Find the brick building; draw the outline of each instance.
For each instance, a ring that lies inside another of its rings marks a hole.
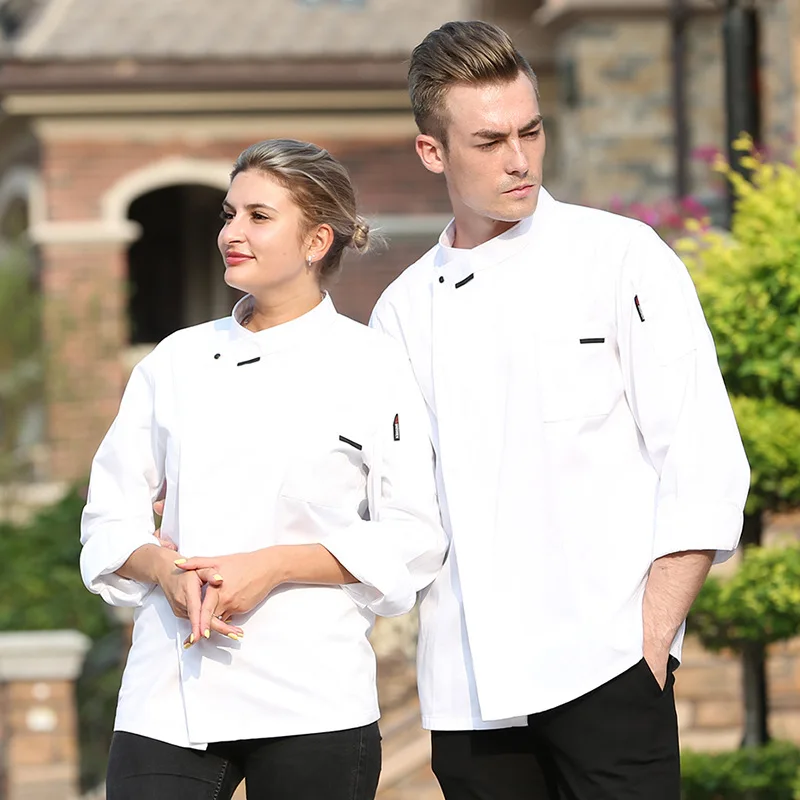
[[[243,147],[263,137],[290,136],[309,139],[330,148],[352,171],[363,210],[380,224],[390,241],[389,250],[349,264],[333,295],[341,311],[362,320],[389,278],[428,247],[446,219],[447,203],[443,185],[420,167],[411,148],[415,131],[405,91],[405,59],[425,33],[447,19],[485,18],[508,29],[539,73],[548,138],[546,185],[560,198],[606,205],[613,198],[654,201],[674,193],[676,142],[672,88],[673,40],[669,0],[335,0],[274,0],[253,5],[240,0],[132,4],[114,0],[0,0],[0,232],[27,225],[40,270],[50,357],[41,479],[70,479],[85,474],[92,453],[114,412],[130,365],[151,345],[174,329],[227,313],[233,297],[222,281],[214,244],[219,206],[231,162]],[[792,0],[764,0],[761,12],[761,102],[766,143],[781,146],[799,129],[800,11]],[[685,59],[688,149],[724,145],[723,75],[720,13],[710,0],[688,0]],[[692,166],[689,189],[702,196],[710,192],[708,169],[698,162]]]

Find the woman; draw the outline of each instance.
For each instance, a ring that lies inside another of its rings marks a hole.
[[[215,800],[229,797],[245,777],[250,800],[364,800],[374,797],[381,765],[374,655],[367,638],[376,615],[405,614],[439,569],[446,546],[436,501],[427,413],[404,354],[387,338],[338,314],[324,288],[339,269],[344,248],[366,249],[369,228],[356,216],[354,193],[345,169],[322,148],[291,140],[271,140],[248,147],[237,160],[223,208],[219,243],[228,284],[247,293],[228,318],[179,331],[164,341],[134,369],[115,421],[95,457],[82,525],[82,574],[87,587],[111,604],[136,606],[133,640],[121,687],[107,779],[107,800]],[[153,538],[152,504],[166,479],[168,487],[162,530],[180,552],[172,552]]]

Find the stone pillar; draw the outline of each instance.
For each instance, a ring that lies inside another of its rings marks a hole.
[[[123,354],[127,339],[127,246],[138,234],[138,227],[132,223],[115,230],[100,221],[85,223],[45,223],[33,227],[32,238],[40,246],[44,303],[44,330],[47,358],[47,416],[51,479],[76,480],[88,476],[92,456],[116,413],[124,384]]]
[[[74,684],[80,672],[89,641],[87,637],[75,631],[0,633],[0,799],[5,800],[72,800],[78,796],[78,747]]]

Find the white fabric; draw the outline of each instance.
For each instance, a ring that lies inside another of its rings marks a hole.
[[[374,655],[367,637],[377,615],[405,614],[438,571],[447,545],[438,512],[428,418],[404,352],[392,340],[337,314],[329,298],[297,320],[254,334],[239,326],[235,316],[178,332],[164,341],[135,368],[116,419],[94,459],[88,502],[82,519],[82,575],[87,586],[111,604],[136,606],[133,642],[124,675],[115,728],[183,746],[204,747],[208,742],[329,731],[364,725],[378,719]],[[168,488],[162,529],[186,557],[248,552],[275,544],[322,543],[362,583],[349,586],[281,586],[250,614],[233,620],[247,632],[241,644],[216,634],[185,651],[181,644],[191,631],[188,622],[174,617],[162,591],[113,574],[141,544],[154,543],[152,504],[166,478]]]
[[[433,421],[439,496],[453,545],[445,568],[422,600],[418,674],[424,726],[435,729],[463,729],[525,724],[525,716],[568,702],[610,680],[642,658],[642,598],[649,567],[659,556],[691,549],[714,549],[723,560],[737,547],[750,473],[717,363],[714,346],[690,278],[681,262],[647,225],[607,213],[556,202],[543,189],[536,212],[502,235],[470,251],[452,248],[452,222],[438,244],[385,290],[371,321],[405,346]],[[683,633],[681,629],[671,651],[679,658]]]

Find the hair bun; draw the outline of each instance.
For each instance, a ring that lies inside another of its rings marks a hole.
[[[362,218],[358,218],[355,223],[351,240],[351,247],[360,253],[366,252],[369,248],[370,244],[370,227]]]

